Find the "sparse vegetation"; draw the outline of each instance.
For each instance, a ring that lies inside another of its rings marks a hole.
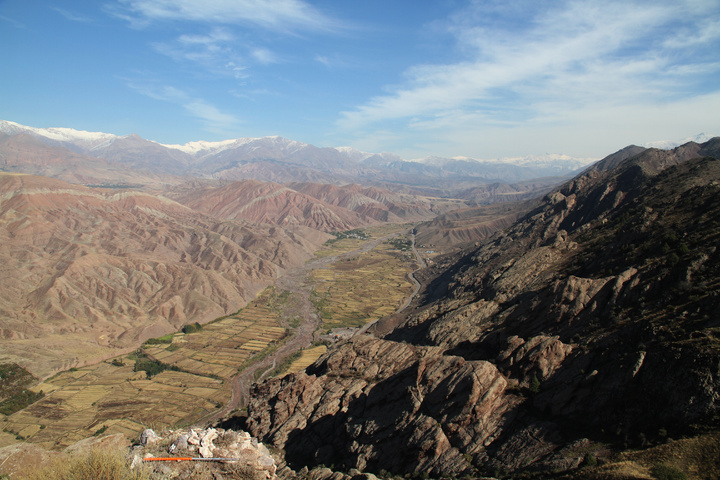
[[[662,464],[656,464],[651,470],[654,477],[658,480],[687,480],[688,478],[686,474],[679,470],[675,468]]]
[[[24,408],[42,398],[43,392],[33,392],[27,388],[37,381],[28,371],[16,364],[12,363],[0,364],[0,414],[6,415],[10,415]]]
[[[150,480],[149,470],[145,468],[130,469],[129,461],[120,450],[108,450],[94,449],[81,456],[58,459],[48,464],[17,477],[22,480]]]

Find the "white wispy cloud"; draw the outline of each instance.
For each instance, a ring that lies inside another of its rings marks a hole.
[[[342,112],[337,124],[342,130],[367,135],[391,122],[402,128],[446,130],[449,138],[455,138],[451,131],[468,131],[468,121],[475,129],[526,125],[534,119],[561,121],[573,112],[585,111],[597,107],[640,105],[671,100],[680,95],[691,95],[690,86],[698,81],[699,72],[709,75],[718,73],[719,54],[683,56],[684,48],[707,46],[720,37],[715,20],[707,20],[709,11],[717,12],[717,2],[610,2],[566,1],[534,10],[532,17],[515,21],[523,6],[533,13],[533,4],[476,2],[449,20],[445,28],[456,37],[459,51],[464,52],[465,60],[454,64],[419,65],[407,70],[401,85],[371,99],[352,110]]]
[[[67,10],[61,8],[55,7],[50,7],[54,10],[59,13],[68,20],[75,22],[84,23],[89,23],[93,21],[91,18],[71,12]]]
[[[320,55],[316,55],[314,59],[315,61],[324,65],[327,67],[331,67],[331,62],[329,58],[326,56]]]
[[[161,42],[152,43],[151,47],[157,52],[167,56],[181,63],[189,62],[201,66],[206,70],[218,75],[228,75],[242,78],[246,67],[244,57],[236,52],[234,46],[237,40],[236,36],[226,28],[215,26],[206,34],[183,34],[173,39]]]
[[[235,131],[240,123],[240,119],[231,113],[224,112],[201,98],[196,97],[183,90],[170,85],[158,85],[153,83],[134,81],[127,81],[127,86],[141,94],[153,99],[179,105],[190,115],[202,121],[205,126],[206,130],[215,133],[231,133]]]
[[[120,0],[108,10],[113,14],[128,21],[135,28],[150,28],[159,24],[171,22],[191,33],[187,33],[151,43],[151,47],[156,51],[190,67],[199,67],[213,75],[232,76],[239,80],[247,79],[252,66],[264,66],[286,62],[284,56],[262,43],[262,35],[249,35],[253,31],[271,31],[275,35],[292,36],[318,32],[326,34],[338,31],[343,23],[326,15],[310,4],[300,0],[207,0],[200,2],[193,0]],[[196,33],[204,29],[206,33]]]
[[[251,53],[252,57],[260,63],[265,65],[270,64],[277,63],[279,60],[277,55],[273,52],[266,48],[258,47],[252,49]]]
[[[210,23],[215,24],[250,24],[277,31],[316,30],[333,30],[339,27],[338,22],[324,14],[311,5],[299,0],[205,0],[201,2],[194,0],[120,0],[127,10],[126,15],[135,19],[137,23],[145,23],[160,20],[178,20]]]

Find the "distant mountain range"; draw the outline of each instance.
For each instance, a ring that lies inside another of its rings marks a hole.
[[[404,189],[410,193],[433,193],[443,195],[489,183],[515,183],[543,177],[569,177],[595,160],[586,158],[575,158],[564,155],[549,155],[493,160],[479,160],[466,157],[445,158],[433,157],[410,162],[390,153],[366,153],[347,147],[319,147],[279,137],[243,138],[214,142],[197,141],[181,145],[165,145],[144,139],[137,135],[118,136],[106,133],[80,131],[68,128],[34,128],[7,121],[0,121],[0,168],[9,171],[48,174],[26,170],[11,153],[24,149],[45,150],[52,147],[55,159],[64,156],[73,161],[77,170],[85,170],[88,178],[95,177],[99,184],[108,179],[109,171],[121,166],[122,181],[150,184],[159,182],[176,183],[179,177],[209,178],[226,180],[253,179],[280,183],[305,182],[341,185],[356,183],[394,189]],[[128,168],[137,174],[134,180],[128,178]],[[51,175],[69,181],[74,179],[63,177],[50,171]],[[97,163],[98,158],[108,163]]]

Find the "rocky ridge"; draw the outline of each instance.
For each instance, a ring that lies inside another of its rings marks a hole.
[[[687,144],[670,151],[627,149],[611,156],[546,196],[536,208],[428,283],[424,295],[403,324],[382,339],[360,336],[334,348],[306,371],[255,385],[249,410],[248,431],[282,450],[293,467],[324,464],[375,471],[448,475],[571,471],[591,457],[602,459],[604,444],[618,449],[664,442],[664,438],[720,428],[720,369],[720,324],[717,319],[720,260],[716,247],[720,232],[720,138],[701,144]]]

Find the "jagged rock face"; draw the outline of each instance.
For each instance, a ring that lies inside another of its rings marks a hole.
[[[661,430],[680,435],[692,425],[718,426],[720,382],[719,295],[720,255],[715,247],[720,230],[720,183],[719,138],[702,145],[687,145],[666,153],[650,149],[634,157],[609,157],[618,167],[599,165],[544,198],[542,204],[431,282],[406,322],[382,339],[356,338],[330,351],[305,373],[258,385],[249,411],[251,432],[287,450],[289,459],[299,464],[331,463],[377,471],[470,474],[499,471],[554,471],[577,467],[583,459],[575,447],[590,440],[637,446],[656,439]]]
[[[352,465],[361,470],[389,469],[460,473],[468,470],[468,462],[462,452],[481,452],[486,441],[497,434],[503,423],[503,415],[515,405],[505,393],[507,381],[490,362],[467,361],[460,357],[441,355],[437,348],[411,346],[369,337],[359,337],[343,345],[307,371],[255,386],[251,406],[250,431],[265,432],[267,441],[286,447],[286,459],[292,464],[301,464],[309,453],[318,464]]]
[[[204,322],[237,310],[285,269],[303,263],[328,236],[316,231],[299,227],[292,229],[234,221],[215,220],[167,199],[137,192],[91,189],[40,177],[0,174],[0,334],[3,339],[3,356],[19,363],[41,377],[54,371],[116,354],[147,339],[177,330],[186,323]]]

